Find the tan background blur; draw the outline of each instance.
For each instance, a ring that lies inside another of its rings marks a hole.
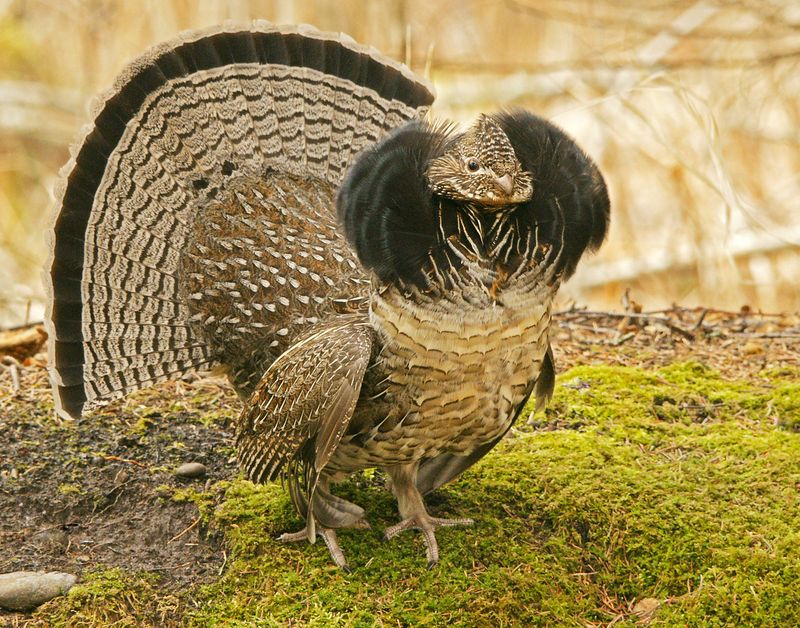
[[[86,122],[90,96],[108,87],[124,64],[148,46],[183,30],[233,20],[263,18],[280,23],[306,22],[325,30],[344,31],[429,75],[439,92],[434,114],[467,122],[477,113],[508,105],[524,106],[548,117],[571,133],[601,165],[612,196],[612,230],[607,244],[568,284],[564,299],[597,308],[617,308],[624,288],[649,309],[679,304],[737,308],[744,304],[767,311],[800,310],[800,17],[800,3],[795,0],[696,1],[550,0],[324,0],[304,2],[293,0],[0,0],[0,327],[42,318],[43,294],[39,275],[47,253],[43,235],[49,224],[53,182],[82,123]]]

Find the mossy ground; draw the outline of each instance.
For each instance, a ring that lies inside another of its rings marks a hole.
[[[226,560],[216,581],[175,590],[161,588],[158,575],[100,568],[84,573],[82,584],[39,609],[28,621],[42,625],[308,625],[312,626],[429,625],[635,625],[800,625],[800,432],[800,371],[777,368],[746,380],[730,380],[693,361],[653,370],[608,366],[576,367],[561,375],[551,407],[524,424],[481,463],[429,499],[431,511],[444,516],[473,516],[475,526],[440,531],[441,564],[427,572],[421,540],[415,532],[384,543],[377,531],[397,520],[394,503],[378,474],[364,475],[340,487],[343,494],[365,507],[374,531],[342,531],[339,540],[355,572],[346,574],[333,567],[323,545],[281,545],[274,538],[301,525],[280,485],[260,487],[239,479],[222,480],[204,491],[174,493],[174,499],[195,501],[206,526],[225,535]],[[652,597],[648,609],[638,601]]]

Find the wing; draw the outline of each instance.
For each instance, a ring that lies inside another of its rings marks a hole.
[[[548,345],[538,378],[532,384],[530,389],[522,402],[518,405],[514,418],[506,431],[494,440],[487,443],[465,456],[447,453],[425,460],[420,466],[417,477],[417,487],[421,494],[426,494],[454,479],[482,458],[498,444],[515,423],[533,393],[536,400],[536,410],[542,409],[552,397],[555,383],[555,368],[552,348]]]
[[[269,482],[282,475],[298,475],[293,471],[297,468],[310,484],[308,488],[312,490],[316,479],[331,457],[349,423],[359,395],[364,374],[372,352],[373,332],[364,316],[344,316],[317,326],[279,357],[267,370],[247,404],[238,424],[237,446],[240,463],[248,478],[255,482]],[[290,477],[291,482],[300,478]]]

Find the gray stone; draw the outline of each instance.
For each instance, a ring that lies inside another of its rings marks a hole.
[[[34,572],[20,571],[0,575],[0,606],[9,610],[22,611],[30,610],[57,596],[66,593],[77,581],[76,575],[58,572]]]
[[[176,470],[175,475],[185,478],[198,478],[206,476],[208,472],[208,468],[201,463],[195,462],[191,462],[180,465]]]

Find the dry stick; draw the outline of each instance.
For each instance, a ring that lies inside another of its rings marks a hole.
[[[112,461],[123,462],[136,465],[143,468],[147,468],[147,465],[135,460],[129,459],[124,458],[112,455],[102,455],[101,457],[107,460]]]
[[[721,314],[726,315],[732,318],[742,316],[741,310],[734,311],[704,306],[696,306],[692,307],[676,305],[673,305],[670,308],[664,309],[649,310],[642,313],[647,314],[666,314],[680,312],[687,312],[689,313],[706,311],[710,314]],[[774,313],[757,311],[759,312],[748,312],[746,316],[755,317],[762,317],[781,318],[785,316],[785,313]]]
[[[595,311],[578,311],[573,313],[567,312],[560,312],[555,315],[562,317],[572,313],[575,317],[596,318],[611,318],[617,320],[621,319],[623,320],[627,319],[653,323],[659,323],[690,340],[695,340],[695,334],[673,323],[669,318],[661,316],[653,316],[648,314],[628,312],[622,313]]]
[[[168,545],[174,541],[175,541],[181,537],[195,527],[200,521],[200,517],[197,517],[190,525],[181,532],[168,541],[167,544]]]
[[[787,332],[783,333],[779,332],[765,332],[761,333],[753,332],[745,332],[743,331],[738,334],[748,338],[788,338],[800,340],[800,332]]]
[[[704,308],[701,313],[698,319],[692,329],[694,331],[696,331],[701,328],[702,325],[705,318],[708,313],[708,309]]]
[[[609,344],[613,346],[619,346],[630,340],[636,336],[635,332],[629,332],[625,334],[618,337],[612,341],[606,341],[605,344]]]
[[[222,574],[227,563],[228,559],[227,553],[224,549],[222,553],[223,555],[223,561],[218,572],[218,576],[222,576]]]
[[[31,328],[40,327],[44,327],[44,320],[38,320],[26,323],[3,328],[0,328],[0,331],[9,332],[24,330]]]
[[[19,372],[19,362],[11,356],[5,356],[0,363],[3,369],[9,371],[12,381],[12,391],[15,396],[19,392],[21,387]]]

